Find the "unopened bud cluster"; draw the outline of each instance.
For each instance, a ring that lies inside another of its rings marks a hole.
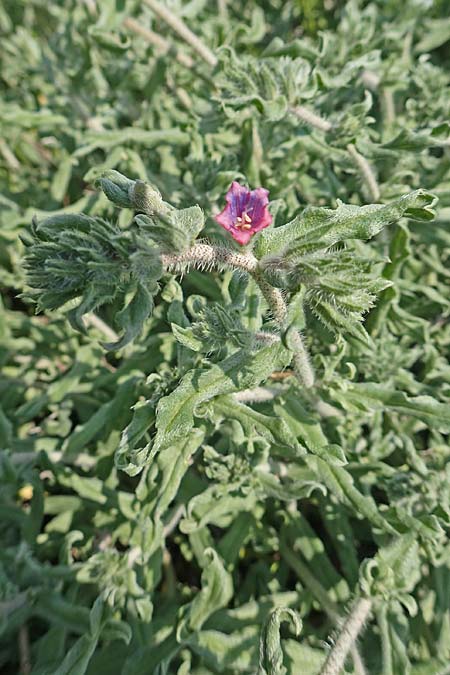
[[[97,183],[111,202],[123,208],[131,208],[139,212],[150,215],[167,212],[170,207],[163,200],[161,195],[158,190],[144,182],[139,180],[134,181],[114,170],[105,171]]]

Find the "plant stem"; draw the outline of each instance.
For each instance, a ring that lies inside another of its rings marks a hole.
[[[188,55],[176,50],[170,42],[150,29],[142,25],[137,21],[129,17],[124,19],[124,26],[129,30],[141,36],[146,40],[164,55],[168,54],[171,50],[175,51],[175,58],[180,64],[190,69],[194,67],[194,60]]]
[[[392,651],[389,633],[389,627],[387,617],[387,609],[386,605],[382,605],[376,615],[377,620],[380,632],[382,652],[382,669],[383,675],[393,675],[392,666]]]
[[[305,587],[309,589],[312,594],[323,608],[330,619],[335,623],[340,621],[339,607],[329,596],[326,590],[311,572],[308,567],[293,551],[288,545],[286,541],[281,536],[280,541],[280,554],[290,567],[294,570]],[[351,645],[351,654],[355,669],[356,675],[366,675],[365,667],[356,645]]]
[[[179,254],[163,254],[161,258],[163,265],[168,271],[181,272],[188,270],[191,265],[198,269],[240,269],[251,275],[257,284],[262,294],[266,300],[277,324],[282,327],[287,317],[287,306],[280,290],[270,285],[262,276],[258,266],[258,261],[252,253],[243,254],[237,253],[227,248],[203,243],[199,243],[192,246],[189,250]],[[290,337],[294,353],[294,365],[297,376],[306,388],[314,387],[314,372],[310,363],[306,348],[299,332],[295,330]]]
[[[218,0],[218,10],[219,16],[223,19],[227,19],[228,17],[227,4],[227,0]]]
[[[214,246],[204,243],[198,243],[193,245],[190,249],[184,252],[175,254],[163,254],[161,258],[163,266],[169,271],[180,272],[186,271],[191,265],[197,269],[203,270],[216,268],[217,269],[240,269],[247,272],[253,276],[257,267],[257,259],[252,255],[244,255],[233,251],[227,248],[219,246]]]
[[[359,598],[354,605],[342,628],[337,640],[334,646],[329,654],[319,675],[339,675],[344,665],[348,654],[351,648],[355,643],[359,634],[365,623],[372,608],[372,601],[367,598]]]
[[[85,315],[85,319],[87,323],[101,332],[110,340],[114,342],[118,342],[119,338],[118,334],[99,317],[92,312]]]
[[[297,106],[289,111],[291,112],[304,122],[322,131],[327,132],[332,129],[332,124],[304,106]]]
[[[86,5],[89,12],[92,16],[95,16],[97,12],[97,8],[95,0],[84,0],[84,4]]]
[[[380,190],[376,178],[372,169],[365,157],[358,152],[353,144],[348,144],[347,149],[354,163],[359,170],[369,193],[370,199],[374,202],[379,202],[380,196]]]
[[[257,269],[256,269],[252,275],[260,289],[270,308],[274,318],[277,324],[281,325],[285,322],[287,315],[287,307],[282,294],[280,290],[270,285],[261,275]]]
[[[11,170],[16,171],[20,170],[20,164],[16,157],[9,147],[4,139],[0,138],[0,153],[3,157],[9,166]]]
[[[31,671],[31,665],[30,646],[28,628],[26,624],[24,624],[19,628],[18,641],[20,660],[20,675],[30,675]]]
[[[364,70],[361,76],[361,79],[365,87],[373,91],[376,91],[380,83],[380,76],[373,72],[374,71]]]
[[[163,532],[163,537],[165,538],[169,537],[171,533],[175,530],[182,517],[185,515],[186,511],[185,505],[183,504],[177,507],[172,514],[168,522],[164,525]]]
[[[193,33],[179,17],[174,14],[166,7],[156,0],[142,0],[146,5],[166,23],[187,43],[191,46],[207,64],[213,67],[217,64],[217,58],[209,48]]]
[[[396,114],[395,109],[395,104],[392,90],[386,87],[382,87],[380,92],[380,96],[384,120],[384,126],[389,129],[392,125],[394,123]]]
[[[290,337],[294,355],[293,362],[294,360],[294,369],[299,375],[301,380],[307,389],[313,388],[315,379],[313,370],[310,362],[309,355],[304,344],[303,339],[298,331],[294,331]]]
[[[234,399],[239,402],[243,403],[254,402],[264,402],[275,399],[274,398],[281,393],[274,389],[263,387],[256,387],[252,389],[247,389],[240,392],[234,393]]]

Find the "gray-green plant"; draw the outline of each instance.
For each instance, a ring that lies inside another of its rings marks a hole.
[[[449,59],[450,22],[445,2],[334,2],[321,12],[320,3],[270,0],[247,3],[190,1],[5,2],[0,7],[0,239],[2,297],[0,410],[2,547],[0,552],[1,666],[5,673],[127,675],[208,673],[442,675],[448,671],[450,611],[448,434],[450,430],[448,261],[450,248]],[[231,181],[269,189],[273,222],[243,250],[214,221]]]

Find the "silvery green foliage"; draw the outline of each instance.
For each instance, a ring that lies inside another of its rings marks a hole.
[[[450,659],[448,434],[450,430],[448,293],[450,180],[449,167],[449,23],[446,3],[330,2],[240,3],[166,2],[218,57],[215,69],[204,62],[145,5],[113,2],[16,3],[7,0],[0,6],[1,62],[0,144],[1,352],[0,414],[2,546],[0,554],[1,671],[20,671],[19,630],[28,637],[33,673],[155,674],[284,672],[317,675],[356,596],[371,597],[372,613],[357,647],[369,673],[443,674]],[[232,180],[269,188],[274,225],[252,241],[260,273],[272,288],[281,290],[289,308],[286,323],[280,328],[253,278],[230,268],[189,265],[168,272],[166,256],[186,254],[194,243],[205,240],[235,251],[213,220]],[[316,372],[316,387],[307,392],[291,374],[293,337],[300,329]],[[160,34],[194,61],[191,69],[126,27],[129,16]],[[358,672],[351,654],[344,672]]]

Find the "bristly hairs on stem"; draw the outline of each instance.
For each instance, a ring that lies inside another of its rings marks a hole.
[[[345,661],[351,649],[355,644],[358,636],[366,622],[372,608],[372,602],[369,598],[361,597],[355,603],[350,613],[346,619],[338,636],[320,672],[320,675],[339,675],[345,664]]]
[[[369,163],[365,157],[358,152],[353,144],[347,144],[347,150],[353,162],[360,172],[361,176],[369,194],[370,198],[373,202],[379,202],[380,198],[380,190],[374,173]],[[326,133],[332,130],[333,126],[331,122],[321,117],[311,110],[301,105],[290,109],[290,112],[307,124],[321,131]]]
[[[210,66],[215,67],[217,63],[217,58],[214,54],[187,26],[181,18],[177,16],[161,3],[156,0],[144,0],[144,3],[187,43],[191,46],[204,61]]]
[[[317,114],[311,110],[301,105],[291,108],[290,112],[294,114],[298,118],[302,121],[311,126],[321,131],[326,132],[330,131],[332,128],[332,124],[328,120],[324,119]]]
[[[209,243],[201,242],[195,244],[189,249],[181,253],[171,254],[163,254],[161,258],[163,265],[167,271],[179,273],[185,272],[191,265],[197,269],[204,270],[217,269],[222,270],[227,269],[240,270],[251,275],[257,284],[269,307],[275,321],[280,327],[285,323],[287,316],[287,307],[282,293],[279,289],[272,286],[264,279],[258,266],[258,260],[252,253],[248,252],[244,254],[238,253],[233,250],[222,245],[215,246]],[[294,353],[294,369],[300,381],[308,389],[314,386],[315,377],[303,339],[298,331],[294,331],[291,336],[291,342]]]
[[[157,49],[160,54],[165,55],[170,52],[174,53],[175,59],[182,65],[187,68],[192,69],[194,66],[194,61],[191,56],[175,48],[168,40],[152,30],[144,26],[134,19],[130,17],[124,18],[124,26],[129,30],[140,36]]]
[[[355,165],[359,169],[362,179],[365,184],[371,200],[374,202],[379,202],[380,198],[380,191],[374,172],[366,158],[358,152],[353,144],[348,144],[347,149]]]

